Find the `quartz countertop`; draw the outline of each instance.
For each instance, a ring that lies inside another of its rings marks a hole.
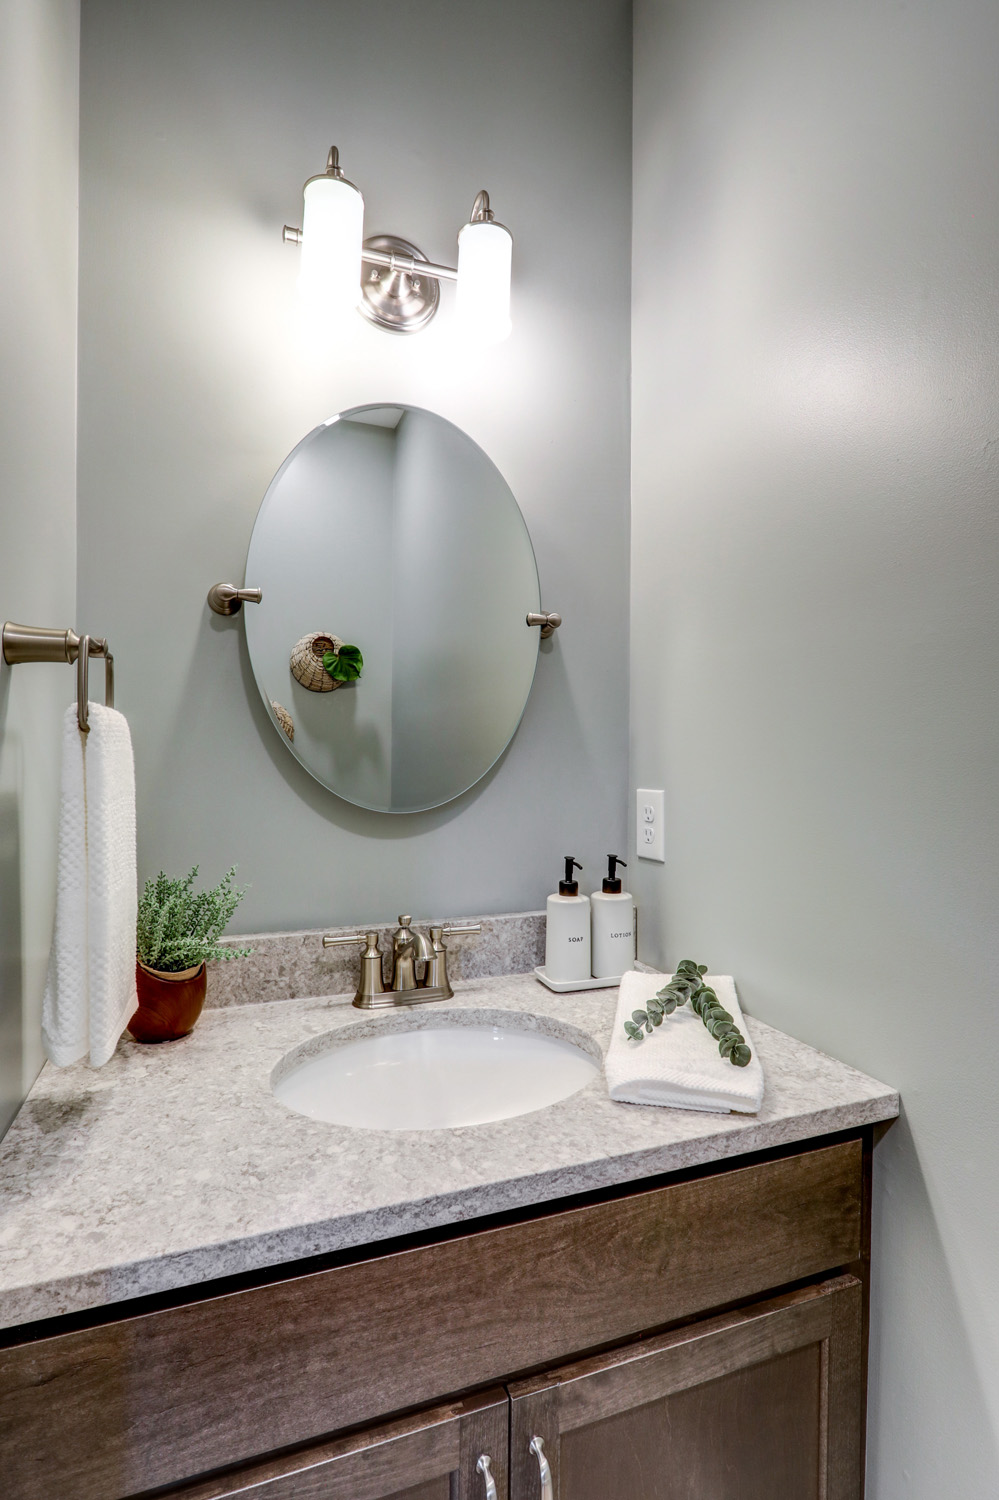
[[[0,1328],[88,1309],[586,1192],[894,1118],[899,1104],[894,1090],[748,1016],[749,1037],[764,1066],[767,1090],[758,1116],[716,1114],[613,1103],[599,1074],[580,1092],[538,1112],[494,1123],[437,1131],[382,1131],[329,1125],[288,1110],[270,1091],[271,1070],[290,1049],[346,1027],[433,1024],[446,1011],[510,1011],[538,1018],[525,1024],[555,1034],[574,1027],[605,1050],[616,1007],[616,989],[553,995],[530,974],[487,977],[462,984],[451,1002],[405,1011],[360,1012],[346,996],[268,1002],[206,1010],[191,1036],[162,1046],[140,1046],[126,1037],[105,1068],[46,1066],[0,1147]]]

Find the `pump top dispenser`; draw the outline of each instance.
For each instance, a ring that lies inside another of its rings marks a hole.
[[[558,893],[547,898],[545,971],[548,979],[560,983],[589,980],[591,976],[590,902],[588,897],[579,894],[578,883],[573,874],[574,870],[582,870],[582,865],[572,856],[564,856],[564,878],[558,882]]]
[[[612,853],[608,858],[608,872],[602,882],[602,890],[592,894],[592,973],[595,978],[617,979],[634,966],[636,949],[634,903],[631,894],[622,890],[622,882],[617,873],[617,866],[627,867],[625,861]]]

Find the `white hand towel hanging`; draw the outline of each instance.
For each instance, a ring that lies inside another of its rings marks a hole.
[[[43,1005],[43,1039],[47,1057],[62,1067],[89,1055],[92,1066],[100,1066],[111,1058],[122,1032],[137,1007],[135,987],[136,859],[134,762],[128,725],[121,712],[89,703],[90,734],[80,732],[75,705],[67,709],[64,719],[55,929]]]
[[[680,1007],[640,1042],[629,1039],[623,1024],[670,980],[671,976],[630,971],[622,977],[612,1039],[605,1062],[605,1075],[611,1098],[619,1101],[716,1112],[758,1113],[764,1090],[763,1070],[755,1051],[748,1065],[741,1069],[719,1055],[717,1044],[688,1004]],[[730,976],[705,976],[705,983],[711,986],[751,1045],[733,981]]]

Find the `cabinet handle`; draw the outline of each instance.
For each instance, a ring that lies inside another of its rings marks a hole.
[[[486,1500],[497,1500],[497,1488],[490,1468],[491,1460],[488,1455],[484,1454],[479,1457],[476,1465],[477,1471],[483,1474],[485,1483]]]
[[[530,1451],[538,1458],[541,1488],[541,1500],[554,1500],[554,1493],[550,1465],[544,1453],[544,1447],[542,1438],[536,1435],[530,1441]]]

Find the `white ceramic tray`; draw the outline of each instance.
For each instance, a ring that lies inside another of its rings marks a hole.
[[[620,985],[622,976],[597,978],[569,981],[555,981],[548,977],[544,966],[536,967],[534,971],[539,981],[552,991],[559,993],[565,993],[616,987]]]

